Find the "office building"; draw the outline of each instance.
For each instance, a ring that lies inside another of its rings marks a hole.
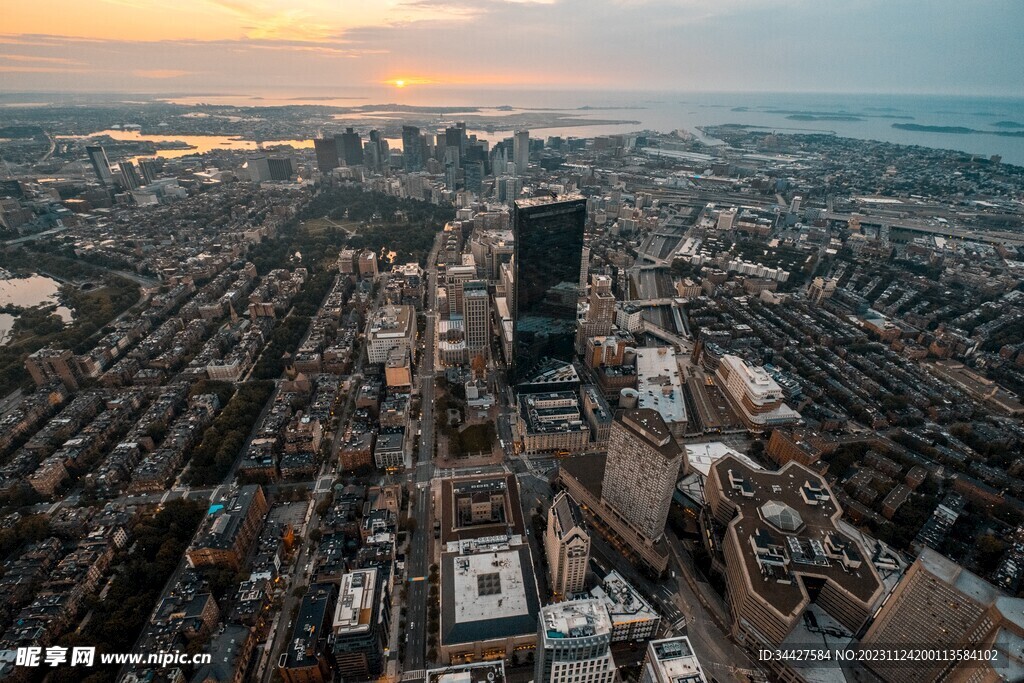
[[[329,629],[325,628],[335,596],[335,585],[330,583],[318,583],[311,586],[303,598],[298,610],[291,636],[285,643],[285,648],[278,659],[278,669],[285,683],[325,683],[332,680],[333,672],[327,654],[327,636]]]
[[[610,571],[590,592],[591,597],[604,603],[608,611],[612,624],[612,642],[620,642],[648,640],[656,634],[661,622],[661,617],[657,609],[635,588],[631,585],[617,571]]]
[[[915,662],[912,667],[883,662],[867,662],[869,667],[887,683],[915,683],[929,681],[944,681],[990,683],[1024,680],[1024,600],[1008,596],[991,584],[930,548],[924,548],[879,612],[861,642],[864,648],[911,648],[915,647],[992,650],[997,652],[997,661],[987,662],[971,661]]]
[[[556,600],[569,598],[584,590],[590,551],[590,536],[586,529],[579,505],[564,490],[556,495],[548,511],[548,520],[544,543],[549,569],[551,590]]]
[[[467,352],[470,359],[482,354],[486,357],[491,338],[490,313],[490,298],[486,282],[481,280],[475,280],[464,283],[463,288],[463,316],[465,328],[465,336]]]
[[[368,360],[371,364],[382,364],[386,362],[389,354],[393,349],[405,350],[411,354],[416,338],[415,312],[412,306],[404,305],[386,305],[369,315],[366,332]]]
[[[694,652],[688,636],[649,641],[640,674],[640,683],[707,683],[708,680]]]
[[[376,280],[379,274],[377,256],[375,252],[371,250],[365,250],[358,256],[358,269],[360,278],[365,279]]]
[[[660,539],[663,534],[682,459],[682,452],[660,414],[650,409],[641,408],[622,411],[615,416],[611,427],[607,457],[602,487],[602,499],[626,524],[651,543]]]
[[[404,169],[408,172],[414,172],[423,170],[425,163],[425,141],[418,127],[405,125],[402,128],[402,137]]]
[[[513,156],[512,160],[515,165],[516,171],[518,175],[522,175],[527,172],[529,164],[529,146],[530,142],[528,130],[518,130],[514,132],[513,141]]]
[[[539,619],[534,677],[534,683],[614,683],[617,679],[617,672],[610,648],[612,629],[611,621],[604,603],[593,598],[556,603],[542,608]]]
[[[608,275],[594,275],[591,279],[591,285],[589,294],[587,298],[588,304],[585,317],[579,326],[577,334],[577,351],[582,353],[588,338],[598,336],[606,336],[611,334],[616,315],[615,298],[611,290],[612,280]],[[586,277],[582,272],[580,277]],[[585,291],[585,286],[580,288]]]
[[[138,164],[143,180],[143,185],[148,185],[154,182],[158,176],[157,159],[139,159]]]
[[[586,199],[578,195],[564,198],[542,197],[515,201],[513,212],[515,236],[513,263],[515,267],[514,281],[513,352],[513,377],[516,384],[528,378],[545,358],[571,362],[573,358],[576,327],[576,299],[586,217]]]
[[[131,190],[135,190],[142,186],[142,180],[132,161],[124,161],[119,163],[119,167],[123,182],[124,189]]]
[[[318,138],[313,139],[314,149],[318,168],[321,173],[328,173],[332,170],[340,166],[340,162],[336,138],[332,137]]]
[[[464,257],[462,265],[454,265],[447,268],[445,276],[445,284],[449,313],[449,317],[458,317],[463,315],[463,288],[465,283],[476,279],[476,268],[474,262],[466,263],[465,259],[471,257]]]
[[[505,530],[495,534],[447,542],[443,547],[440,563],[440,626],[439,653],[441,662],[447,664],[510,659],[516,651],[525,653],[533,649],[537,638],[539,602],[529,547],[523,535]]]
[[[734,209],[723,210],[718,213],[717,227],[718,230],[727,231],[733,229],[737,215],[737,210],[733,208]]]
[[[339,592],[331,626],[332,651],[336,670],[343,679],[357,681],[373,679],[380,675],[384,666],[384,651],[388,644],[390,629],[390,597],[385,574],[389,569],[373,567],[351,571],[341,577]]]
[[[505,683],[505,676],[504,661],[479,662],[428,670],[426,674],[425,683]]]
[[[726,355],[721,358],[716,374],[728,400],[749,429],[760,430],[769,427],[797,423],[801,415],[783,402],[783,391],[779,384],[761,367],[748,364],[737,356]]]
[[[715,521],[726,529],[721,540],[733,619],[733,635],[743,646],[779,645],[804,623],[804,613],[813,604],[850,633],[857,633],[887,592],[876,565],[881,550],[870,553],[859,539],[841,523],[842,509],[822,477],[794,461],[777,471],[757,470],[729,454],[711,466],[705,488],[706,503]]]
[[[113,186],[113,177],[110,168],[110,163],[103,147],[101,146],[86,146],[86,152],[90,162],[99,181],[105,186]]]
[[[286,181],[290,179],[293,173],[291,160],[284,157],[268,157],[264,156],[255,158],[248,160],[248,165],[251,179],[256,182],[275,181]]]
[[[345,132],[335,136],[337,152],[339,156],[344,162],[346,166],[354,166],[363,164],[364,156],[362,141],[360,135],[352,127],[348,127]]]

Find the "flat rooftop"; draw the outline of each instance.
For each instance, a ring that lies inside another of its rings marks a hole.
[[[803,579],[824,579],[830,581],[866,606],[871,605],[884,594],[884,586],[868,554],[858,541],[844,533],[838,525],[841,509],[824,480],[814,472],[794,462],[775,472],[754,469],[732,456],[726,456],[712,466],[722,495],[736,507],[737,513],[728,526],[726,542],[734,542],[745,564],[746,579],[755,593],[784,615],[795,614],[811,602]]]
[[[441,642],[447,645],[512,637],[536,632],[539,602],[528,545],[522,544],[507,549],[468,554],[444,553],[441,559]]]
[[[651,656],[651,665],[660,669],[660,679],[669,683],[707,683],[701,666],[695,655],[688,637],[681,637],[650,641],[648,651]]]
[[[442,541],[446,543],[461,540],[482,538],[501,535],[526,535],[520,498],[518,483],[514,474],[499,474],[497,475],[448,478],[441,481],[441,525]],[[456,508],[457,499],[461,496],[471,495],[477,492],[500,493],[504,496],[504,518],[502,522],[476,524],[469,526],[460,526]]]
[[[678,422],[685,422],[687,418],[685,403],[682,388],[682,376],[673,350],[668,347],[637,348],[636,364],[637,386],[640,407],[657,410],[667,423]]]
[[[504,683],[505,678],[504,661],[495,662],[481,662],[430,670],[426,674],[426,683]]]
[[[731,455],[753,469],[759,470],[764,469],[744,454],[731,448],[724,443],[715,441],[704,443],[684,444],[686,456],[690,469],[699,473],[706,479],[709,474],[710,470],[713,465],[724,457]]]
[[[591,592],[592,597],[605,600],[612,620],[614,624],[658,619],[660,615],[635,588],[631,585],[616,571],[610,571],[603,580],[603,585],[594,588]]]
[[[592,599],[573,600],[547,605],[541,611],[541,619],[543,623],[545,639],[549,640],[554,639],[581,638],[609,634],[612,628],[612,623],[603,600]]]
[[[376,596],[377,578],[377,568],[370,568],[353,571],[342,576],[338,598],[332,625],[332,629],[335,634],[347,635],[370,630]]]

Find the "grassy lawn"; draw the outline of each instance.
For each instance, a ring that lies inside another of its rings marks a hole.
[[[356,232],[359,227],[358,221],[342,220],[336,220],[325,216],[320,218],[313,218],[304,221],[301,227],[303,232],[310,235],[320,235],[333,229],[343,229],[349,232]]]
[[[459,453],[474,453],[482,451],[490,451],[497,438],[496,432],[493,424],[489,422],[485,423],[472,425],[458,433]]]

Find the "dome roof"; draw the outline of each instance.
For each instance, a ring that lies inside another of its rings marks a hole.
[[[791,507],[779,501],[771,500],[761,506],[761,514],[765,520],[782,531],[789,532],[795,532],[803,525],[803,521],[799,513]]]

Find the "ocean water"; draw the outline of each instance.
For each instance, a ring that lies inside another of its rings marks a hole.
[[[430,86],[408,86],[404,88],[331,89],[318,92],[302,89],[243,95],[223,94],[177,95],[166,99],[178,102],[263,106],[295,104],[316,104],[346,107],[395,103],[399,105],[488,108],[487,115],[501,114],[494,107],[513,107],[517,109],[549,109],[595,119],[633,120],[639,124],[586,126],[536,130],[537,138],[558,135],[588,136],[645,129],[666,132],[680,128],[692,130],[701,125],[744,124],[784,132],[829,132],[840,136],[963,151],[987,156],[1000,155],[1005,163],[1024,165],[1024,136],[1001,136],[994,133],[1024,132],[1024,98],[865,94],[797,93],[694,93],[639,91],[586,91],[454,89]],[[893,124],[968,128],[976,133],[935,132],[894,129]],[[476,131],[479,137],[497,140],[507,136],[508,130],[495,129],[493,133]],[[340,115],[339,121],[366,124],[367,116]],[[457,113],[446,115],[456,121]]]

